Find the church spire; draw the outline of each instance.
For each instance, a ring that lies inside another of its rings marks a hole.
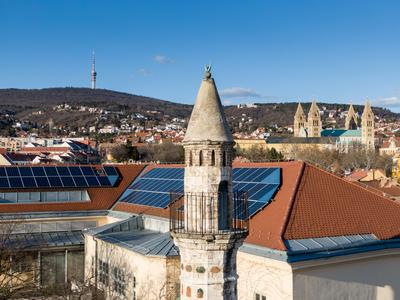
[[[353,129],[357,129],[358,125],[358,118],[357,113],[356,113],[352,104],[350,104],[347,115],[346,114],[345,124],[345,128],[346,130]]]
[[[321,135],[322,126],[320,114],[319,109],[317,105],[315,100],[313,100],[308,115],[308,121],[307,119],[308,124],[308,128],[307,133],[308,133],[308,137],[320,137]]]
[[[211,66],[206,66],[205,75],[202,81],[198,92],[196,101],[193,109],[184,140],[184,142],[205,141],[233,142],[233,138],[227,122],[216,86],[211,74]]]
[[[306,137],[306,133],[305,128],[306,119],[305,114],[302,107],[300,103],[298,103],[297,109],[294,118],[294,136],[297,137]]]
[[[367,100],[364,107],[363,113],[361,119],[362,144],[366,146],[367,149],[374,149],[374,114],[371,107],[370,102]]]

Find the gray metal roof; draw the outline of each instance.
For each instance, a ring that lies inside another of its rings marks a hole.
[[[35,212],[13,213],[0,213],[0,220],[10,220],[8,219],[14,220],[20,218],[24,220],[28,219],[45,218],[71,217],[76,217],[99,216],[106,216],[109,212],[106,210],[94,210],[90,211],[69,211],[55,212],[57,211],[51,212]]]
[[[288,250],[291,254],[310,253],[312,252],[327,251],[350,248],[354,247],[363,246],[375,243],[379,240],[372,234],[364,234],[362,235],[352,235],[331,237],[315,238],[304,239],[290,240],[286,240],[285,244]]]
[[[84,237],[81,231],[70,231],[68,232],[48,232],[34,233],[12,234],[9,236],[5,244],[7,248],[22,250],[33,250],[58,247],[63,247],[82,246],[84,243]]]
[[[96,235],[96,237],[106,242],[126,248],[146,256],[157,256],[164,257],[175,256],[179,255],[178,252],[178,248],[174,244],[172,239],[169,233],[161,233],[149,230],[135,230],[133,231],[117,232],[105,234],[100,234]]]
[[[160,256],[164,257],[169,256],[178,256],[178,249],[174,244],[172,239],[169,233],[161,233],[156,231],[144,229],[143,221],[141,216],[133,216],[131,218],[99,227],[86,230],[85,233],[92,235],[106,242],[126,248],[146,256]]]

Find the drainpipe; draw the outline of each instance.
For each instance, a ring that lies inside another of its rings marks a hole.
[[[95,244],[95,260],[94,267],[95,285],[95,293],[94,298],[95,300],[97,299],[98,287],[98,243],[94,236],[93,235],[93,240]]]

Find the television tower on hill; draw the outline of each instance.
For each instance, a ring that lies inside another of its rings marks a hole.
[[[92,61],[91,78],[91,87],[93,90],[96,89],[96,81],[97,73],[95,69],[95,52],[93,51]]]

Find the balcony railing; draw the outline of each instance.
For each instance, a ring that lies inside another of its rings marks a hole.
[[[212,193],[171,193],[170,216],[170,231],[176,233],[207,234],[239,233],[243,234],[248,232],[248,208],[247,193],[239,191],[231,193],[218,192]]]

